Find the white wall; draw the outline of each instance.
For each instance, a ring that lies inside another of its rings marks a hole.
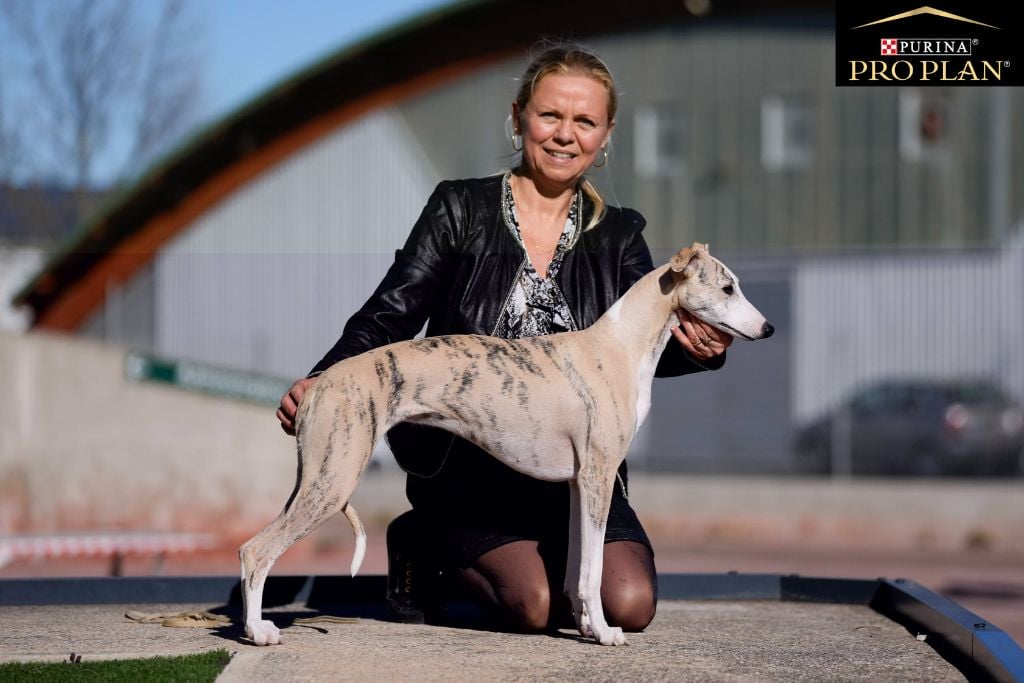
[[[157,256],[155,270],[156,349],[158,353],[287,377],[303,376],[336,341],[346,320],[370,295],[405,240],[439,178],[398,116],[385,109],[349,125],[275,166],[206,213]]]
[[[0,248],[0,331],[21,332],[27,330],[31,322],[31,315],[26,309],[13,307],[10,302],[19,289],[28,283],[43,265],[44,255],[41,249],[20,247],[10,249]]]
[[[837,403],[852,390],[864,384],[886,378],[907,377],[953,378],[984,377],[996,380],[1019,401],[1024,399],[1024,234],[1020,233],[1001,249],[969,251],[935,250],[929,253],[880,253],[808,260],[797,267],[793,288],[793,412],[798,421],[810,419]]]
[[[25,336],[0,334],[0,533],[128,529],[207,532],[232,537],[249,536],[279,512],[293,487],[295,474],[294,440],[279,429],[271,408],[212,398],[161,385],[129,383],[123,376],[124,350],[76,338],[33,333]]]

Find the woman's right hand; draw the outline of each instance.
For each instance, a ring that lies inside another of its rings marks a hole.
[[[295,418],[298,406],[303,395],[309,387],[316,381],[316,377],[300,379],[294,382],[287,392],[282,397],[276,415],[281,424],[281,427],[286,434],[295,436]]]

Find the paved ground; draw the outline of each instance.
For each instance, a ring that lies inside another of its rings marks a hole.
[[[211,605],[110,605],[0,608],[0,661],[65,661],[72,652],[86,660],[188,653],[224,648],[234,656],[218,683],[265,681],[459,681],[600,681],[623,680],[664,681],[962,681],[966,679],[927,645],[867,607],[776,602],[670,601],[661,604],[656,620],[645,633],[631,635],[629,647],[606,648],[581,640],[568,630],[554,636],[504,634],[476,628],[403,625],[365,616],[352,624],[289,625],[284,629],[285,642],[281,646],[260,648],[239,641],[240,628],[234,625],[217,630],[172,628],[129,621],[122,615],[131,608],[154,612],[215,607]],[[279,624],[287,626],[296,617],[312,614],[298,605],[271,610]]]

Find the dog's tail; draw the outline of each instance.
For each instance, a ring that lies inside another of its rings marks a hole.
[[[366,535],[364,527],[353,505],[349,502],[343,507],[343,512],[350,523],[356,536],[356,542],[351,565],[351,575],[355,577],[363,561],[366,549]]]

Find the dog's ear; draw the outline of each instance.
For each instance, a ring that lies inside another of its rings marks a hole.
[[[689,261],[692,255],[692,247],[683,248],[670,259],[670,267],[673,272],[681,272]]]
[[[700,257],[699,243],[694,243],[693,246],[682,249],[670,259],[670,264],[671,270],[676,273],[682,273],[684,277],[688,277],[692,274],[696,267],[696,262]]]

